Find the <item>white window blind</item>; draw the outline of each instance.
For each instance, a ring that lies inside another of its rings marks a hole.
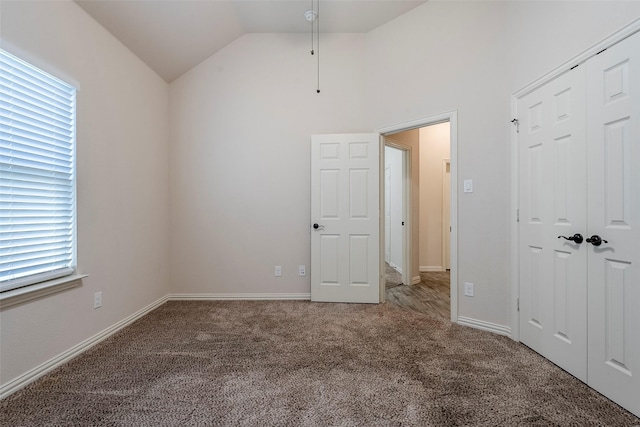
[[[64,276],[73,273],[75,250],[75,168],[74,163],[75,125],[75,88],[0,49],[0,292]]]

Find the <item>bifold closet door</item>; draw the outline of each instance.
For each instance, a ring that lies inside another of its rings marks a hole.
[[[598,246],[588,244],[588,384],[640,417],[640,32],[587,60],[587,136],[588,149],[587,190],[588,234],[598,236],[607,241]]]
[[[586,381],[587,367],[587,291],[586,244],[558,237],[571,237],[586,230],[586,200],[585,71],[584,67],[577,67],[519,99],[518,104],[519,133],[518,138],[519,149],[520,237],[520,338],[522,342],[581,380]]]

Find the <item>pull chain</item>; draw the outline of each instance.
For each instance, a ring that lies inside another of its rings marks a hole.
[[[320,0],[317,0],[317,22],[316,26],[317,30],[317,91],[316,91],[319,95],[320,91],[320,22],[319,24],[320,18]]]
[[[310,22],[311,26],[311,49],[310,51],[311,55],[314,55],[314,20],[313,18]],[[311,11],[314,11],[314,0],[311,0]]]

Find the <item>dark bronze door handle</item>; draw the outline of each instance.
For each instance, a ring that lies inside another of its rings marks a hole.
[[[560,236],[557,237],[559,238],[563,238],[569,241],[572,241],[578,244],[581,244],[583,241],[584,240],[582,235],[578,233],[577,233],[570,237]],[[587,239],[587,242],[589,242],[589,239]]]
[[[604,243],[608,243],[609,242],[603,239],[599,236],[598,235],[594,235],[589,238],[587,238],[585,242],[590,243],[595,246],[600,246],[604,241]]]

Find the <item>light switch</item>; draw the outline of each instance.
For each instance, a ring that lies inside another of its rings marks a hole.
[[[473,192],[473,182],[471,179],[468,179],[464,180],[464,191],[465,193],[469,193]]]

